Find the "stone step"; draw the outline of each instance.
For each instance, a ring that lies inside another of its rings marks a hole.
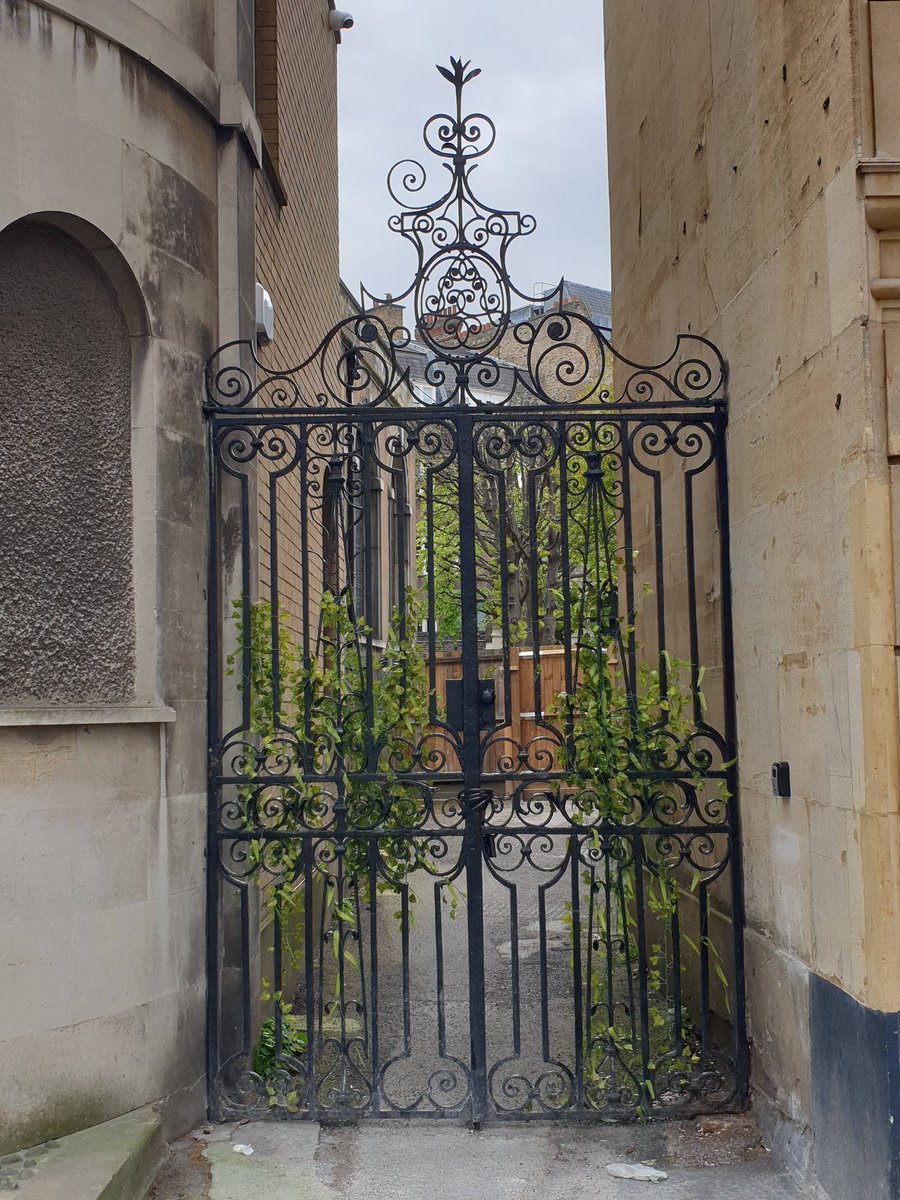
[[[24,1200],[142,1200],[166,1154],[159,1115],[148,1106],[104,1123],[30,1149],[0,1157],[0,1196],[10,1193]]]

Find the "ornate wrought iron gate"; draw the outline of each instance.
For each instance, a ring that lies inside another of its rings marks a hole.
[[[304,363],[283,370],[261,363],[247,342],[221,347],[207,368],[210,487],[209,1073],[213,1116],[454,1116],[468,1119],[660,1116],[739,1106],[746,1097],[741,890],[734,757],[723,358],[705,338],[681,336],[668,360],[646,367],[624,358],[563,290],[532,302],[510,284],[506,252],[535,220],[478,202],[471,170],[495,139],[489,119],[463,113],[464,87],[479,73],[450,60],[456,109],[426,123],[425,142],[450,173],[437,201],[404,207],[426,184],[422,166],[400,162],[388,182],[402,210],[390,223],[417,251],[415,279],[405,296],[352,311]],[[413,335],[400,324],[400,302],[412,298]]]

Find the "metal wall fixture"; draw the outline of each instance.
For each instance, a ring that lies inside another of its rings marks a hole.
[[[464,108],[465,90],[479,72],[456,60],[439,70],[452,87],[456,107],[425,123],[425,144],[447,171],[439,198],[425,202],[425,168],[404,160],[388,180],[401,211],[389,221],[417,257],[406,300],[413,328],[392,328],[371,297],[291,370],[267,369],[250,342],[231,342],[212,355],[205,380],[210,463],[209,1068],[212,1116],[449,1117],[476,1122],[507,1119],[629,1119],[740,1107],[747,1091],[725,446],[725,364],[709,340],[682,334],[666,361],[644,366],[618,353],[604,331],[551,295],[538,314],[511,281],[506,259],[516,239],[535,230],[533,217],[483,204],[473,192],[473,168],[495,142],[493,122]]]

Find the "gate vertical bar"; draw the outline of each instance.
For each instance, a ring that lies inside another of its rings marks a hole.
[[[463,676],[465,844],[469,986],[469,1012],[471,1053],[472,1120],[476,1125],[485,1118],[487,1107],[486,1034],[484,981],[481,762],[479,708],[478,604],[476,570],[474,423],[471,413],[465,412],[459,415],[457,430],[460,567],[461,652]]]
[[[724,729],[729,765],[725,773],[728,791],[728,838],[730,843],[733,963],[735,1004],[734,1029],[734,1062],[737,1098],[742,1104],[748,1100],[749,1084],[745,971],[743,934],[745,922],[741,830],[738,796],[737,743],[732,600],[727,457],[727,410],[723,405],[716,412],[716,506],[719,533],[721,588],[721,626],[723,669]]]
[[[213,419],[207,420],[208,516],[207,617],[207,745],[206,948],[207,993],[206,1002],[206,1057],[208,1114],[211,1120],[219,1120],[219,1101],[217,1083],[219,1067],[219,897],[220,890],[218,842],[217,834],[219,789],[217,759],[220,735],[219,682],[219,555],[218,472],[215,453],[217,426]]]

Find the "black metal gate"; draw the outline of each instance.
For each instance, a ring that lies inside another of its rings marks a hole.
[[[304,363],[282,370],[262,365],[248,342],[221,347],[207,368],[210,487],[209,1073],[212,1115],[628,1119],[741,1106],[747,1091],[730,620],[723,358],[705,338],[681,336],[668,360],[646,367],[624,358],[563,288],[532,302],[510,284],[506,252],[535,220],[480,204],[471,190],[472,169],[495,139],[487,117],[463,114],[463,89],[478,72],[451,59],[456,109],[425,124],[425,143],[450,172],[437,201],[403,207],[426,183],[422,166],[400,162],[388,182],[402,210],[391,222],[419,257],[406,295],[354,309]],[[413,305],[412,333],[401,324],[403,300]]]

